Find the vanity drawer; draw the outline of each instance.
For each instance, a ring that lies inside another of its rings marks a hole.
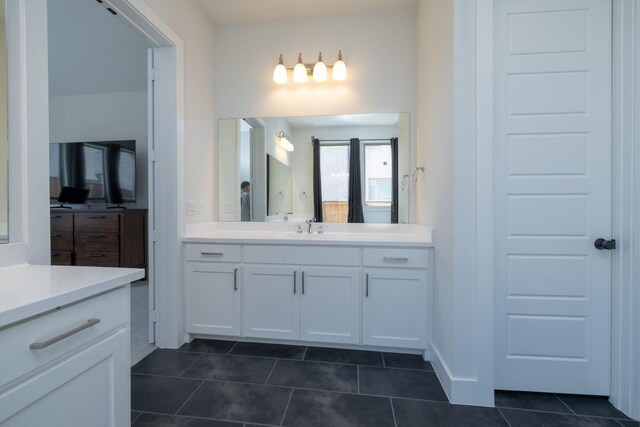
[[[119,254],[116,252],[75,252],[75,265],[80,266],[109,267],[119,267]]]
[[[186,245],[185,254],[186,260],[193,261],[203,261],[226,262],[241,262],[242,258],[242,250],[240,245],[228,245],[206,244],[195,244],[191,243]]]
[[[64,251],[69,252],[73,251],[73,233],[51,233],[51,251]]]
[[[53,361],[87,343],[119,327],[128,328],[129,304],[129,287],[123,287],[108,293],[70,305],[0,330],[0,345],[3,361],[11,361],[11,363],[0,363],[0,391],[4,385],[41,367]],[[81,326],[89,326],[82,330],[41,349],[31,349],[30,346],[35,343],[42,343],[73,330]],[[89,319],[95,319],[100,321],[94,324],[95,320],[89,323]]]
[[[244,262],[249,263],[277,264],[300,265],[318,265],[341,266],[358,266],[360,263],[359,248],[336,247],[265,246],[246,245],[244,255]]]
[[[96,213],[94,214],[86,213],[75,214],[75,233],[117,233],[119,230],[119,214],[103,213]]]
[[[363,254],[363,265],[366,267],[391,267],[418,268],[422,269],[429,268],[428,249],[386,248],[365,248]]]
[[[51,255],[51,265],[65,266],[69,266],[73,265],[72,260],[72,253],[70,252],[53,252],[52,250]]]
[[[75,234],[75,250],[81,252],[118,252],[119,248],[118,234],[112,233],[93,233],[89,234]]]
[[[73,214],[65,213],[50,213],[50,228],[52,232],[73,232],[73,221],[74,219]]]

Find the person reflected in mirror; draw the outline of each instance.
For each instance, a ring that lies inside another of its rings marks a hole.
[[[241,221],[251,221],[251,212],[250,201],[251,197],[250,192],[250,182],[244,180],[241,184],[241,197],[240,201],[241,209]]]

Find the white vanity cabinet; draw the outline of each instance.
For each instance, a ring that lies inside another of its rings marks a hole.
[[[0,347],[2,351],[2,361],[0,369],[0,426],[5,427],[14,427],[48,425],[53,427],[74,426],[118,427],[130,424],[129,329],[129,287],[122,287],[98,296],[50,311],[19,323],[0,328]]]
[[[241,268],[241,247],[237,245],[188,245],[186,252],[186,281],[187,293],[186,302],[187,324],[187,332],[194,333],[230,336],[237,336],[241,335],[242,315]]]

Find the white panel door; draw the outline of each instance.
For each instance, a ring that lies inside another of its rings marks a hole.
[[[426,349],[428,344],[428,321],[427,316],[429,311],[427,271],[413,271],[390,269],[369,269],[364,271],[365,276],[363,294],[363,344],[407,348]]]
[[[240,264],[234,264],[198,262],[188,262],[187,267],[187,278],[186,282],[187,290],[187,332],[231,336],[240,336],[242,318],[241,314],[242,300],[240,286]]]
[[[300,288],[298,271],[295,267],[255,265],[257,266],[245,266],[243,275],[244,299],[243,309],[244,317],[244,336],[283,339],[299,340]]]
[[[611,253],[594,248],[594,239],[611,239],[611,0],[497,0],[495,12],[495,270],[496,290],[495,343],[495,387],[502,389],[608,395],[610,390],[611,276]]]
[[[358,268],[315,268],[301,267],[300,322],[300,335],[302,340],[322,342],[359,344],[360,294],[360,276]]]

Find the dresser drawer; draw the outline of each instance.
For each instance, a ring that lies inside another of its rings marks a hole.
[[[193,261],[205,261],[228,262],[242,262],[242,250],[240,245],[228,245],[206,244],[194,244],[190,243],[186,244],[185,253],[186,260]]]
[[[393,267],[416,268],[424,269],[429,268],[428,261],[428,249],[422,249],[387,248],[365,248],[363,251],[363,265],[367,267]]]
[[[63,233],[51,233],[51,251],[62,251],[73,252],[73,233]]]
[[[74,220],[73,214],[67,213],[50,213],[50,226],[51,232],[73,232],[73,228]]]
[[[51,265],[67,266],[71,266],[72,264],[72,253],[70,252],[52,252],[51,255]]]
[[[0,390],[6,384],[29,373],[95,339],[119,327],[128,328],[129,304],[129,291],[127,287],[123,287],[110,292],[48,313],[19,324],[13,325],[0,330],[0,345],[3,361],[11,361],[11,363],[0,363]],[[31,349],[30,346],[35,343],[43,343],[82,326],[87,327],[42,349]],[[89,319],[98,319],[99,323],[89,323]]]
[[[340,247],[334,247],[306,246],[302,247],[290,246],[268,246],[246,245],[244,255],[244,262],[250,263],[304,265],[352,266],[358,266],[360,263],[360,253],[358,248]]]
[[[75,265],[80,266],[110,267],[119,267],[119,254],[116,252],[75,252]]]
[[[92,214],[88,213],[82,213],[80,214],[75,214],[75,233],[117,233],[119,230],[119,214],[101,213]]]
[[[118,234],[114,233],[75,233],[75,252],[118,252],[119,248]]]

